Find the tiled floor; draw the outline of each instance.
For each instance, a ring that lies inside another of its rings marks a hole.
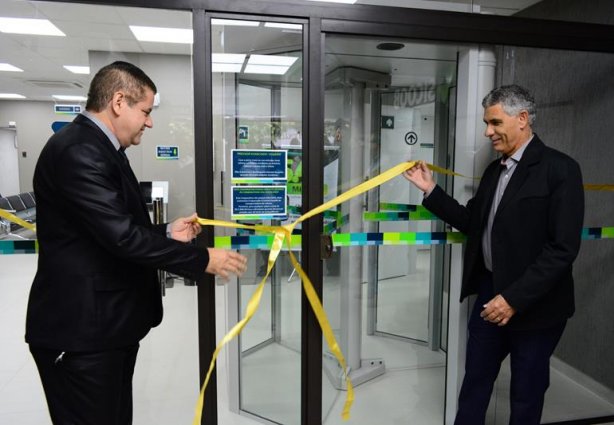
[[[134,379],[134,425],[167,425],[192,424],[194,410],[199,392],[196,343],[196,308],[195,287],[184,286],[182,282],[168,291],[164,300],[166,313],[163,324],[156,328],[142,341]],[[0,255],[0,359],[0,425],[51,425],[36,368],[23,338],[25,313],[28,293],[36,267],[36,255]],[[222,355],[218,367],[218,383],[220,398],[219,423],[231,425],[249,425],[257,422],[229,412],[227,407],[224,356]]]
[[[135,408],[134,425],[172,425],[191,424],[199,389],[197,385],[196,310],[195,288],[178,283],[168,290],[165,299],[165,318],[162,325],[152,331],[142,342],[134,380]],[[386,373],[358,387],[351,420],[344,422],[340,419],[343,398],[333,388],[326,390],[329,410],[325,411],[325,423],[329,425],[344,424],[421,425],[442,424],[444,367],[420,350],[426,348],[397,340],[385,339],[389,367]],[[51,425],[36,370],[23,339],[24,318],[28,291],[36,266],[36,255],[0,255],[0,425]],[[614,406],[553,370],[551,389],[548,393],[544,421],[567,420],[581,417],[614,414]],[[249,401],[259,408],[266,404],[268,410],[282,412],[284,393],[274,394],[279,388],[271,377],[280,374],[283,357],[298,357],[296,351],[280,350],[280,346],[273,344],[254,353],[244,365],[244,379],[259,382],[258,391]],[[218,362],[219,423],[225,425],[251,425],[259,422],[230,412],[228,398],[227,352],[223,350]],[[506,424],[507,377],[503,371],[492,404],[497,406],[496,418],[491,409],[488,425]],[[217,286],[218,334],[224,332],[224,314],[225,286]],[[373,345],[382,342],[363,340],[365,349],[382,349]],[[410,367],[404,364],[408,358],[418,359],[416,365]],[[297,418],[291,410],[287,417]],[[250,369],[250,362],[260,366]]]

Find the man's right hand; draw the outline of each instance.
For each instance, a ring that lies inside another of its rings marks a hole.
[[[205,271],[208,273],[220,276],[225,280],[228,280],[230,273],[234,274],[240,277],[246,271],[247,259],[246,257],[234,251],[216,248],[208,248],[209,256],[209,261]]]
[[[418,161],[414,166],[404,172],[403,175],[408,181],[412,182],[415,186],[426,194],[428,194],[433,190],[436,185],[431,170],[429,169],[424,161]]]

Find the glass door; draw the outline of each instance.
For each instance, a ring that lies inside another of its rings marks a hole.
[[[247,225],[275,226],[291,222],[301,214],[302,178],[302,150],[308,141],[302,138],[302,73],[303,25],[299,23],[265,19],[259,16],[258,20],[238,19],[211,19],[212,35],[213,128],[215,157],[216,205],[215,218]],[[300,229],[294,234],[289,248],[285,245],[268,277],[267,270],[272,234],[256,229],[225,229],[216,227],[216,245],[237,249],[249,258],[249,268],[245,275],[227,288],[228,329],[245,317],[248,303],[262,285],[262,295],[258,309],[237,339],[235,350],[231,350],[230,373],[231,406],[244,414],[276,423],[300,424],[301,380],[301,287],[288,258],[288,248],[300,258],[301,241]]]
[[[428,236],[443,225],[420,206],[422,195],[400,176],[341,205],[324,220],[324,233],[332,235],[335,246],[332,256],[324,262],[324,305],[349,367],[356,394],[356,401],[350,422],[354,424],[406,423],[408,417],[419,424],[440,424],[444,422],[446,354],[441,347],[441,329],[447,327],[447,299],[443,290],[443,249],[430,244]],[[395,41],[358,37],[327,35],[325,40],[326,64],[324,163],[325,194],[329,197],[342,193],[403,161],[422,160],[440,165],[448,150],[450,118],[450,92],[456,84],[457,46],[404,40]],[[346,394],[337,363],[325,347],[323,355],[323,412],[326,424],[342,424],[340,413]],[[421,243],[403,243],[404,234],[423,234]],[[390,238],[398,240],[396,244],[383,243]]]
[[[398,246],[377,246],[377,268],[376,279],[368,284],[376,286],[375,312],[368,317],[376,332],[409,339],[422,344],[429,343],[429,312],[435,299],[430,298],[431,270],[431,245]],[[446,117],[435,117],[436,85],[418,84],[380,93],[380,150],[379,161],[373,165],[383,171],[395,165],[402,159],[422,160],[433,164],[435,147],[434,138],[435,121]],[[391,184],[380,187],[378,195],[379,203],[373,207],[381,214],[369,218],[375,220],[376,232],[430,232],[432,216],[421,208],[422,193],[413,186],[405,184],[405,180],[399,180]],[[443,146],[438,143],[438,150]],[[398,314],[403,311],[409,314]]]

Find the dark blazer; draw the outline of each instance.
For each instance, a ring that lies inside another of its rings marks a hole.
[[[546,146],[536,135],[527,147],[510,180],[495,215],[491,237],[494,294],[501,294],[516,311],[507,326],[516,329],[539,329],[562,322],[574,314],[574,302],[572,264],[579,251],[584,210],[584,195],[582,178],[579,166],[571,157]],[[485,228],[500,170],[500,160],[496,159],[486,168],[475,196],[463,207],[438,186],[423,200],[423,205],[443,220],[467,235],[461,293],[461,301],[469,295],[477,292],[478,276],[485,271],[482,250],[482,235]]]
[[[33,185],[37,201],[37,232],[39,247],[38,269],[30,293],[26,323],[26,340],[31,346],[68,351],[88,351],[103,350],[135,344],[146,335],[151,328],[159,324],[162,318],[162,299],[156,269],[162,269],[194,279],[203,274],[208,262],[208,251],[166,238],[165,225],[153,226],[137,181],[130,168],[103,132],[88,118],[79,114],[75,120],[50,138],[41,153],[36,166]]]

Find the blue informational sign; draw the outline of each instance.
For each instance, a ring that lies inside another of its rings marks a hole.
[[[285,219],[287,215],[287,205],[286,186],[233,186],[231,189],[231,218],[235,220],[272,219]]]
[[[55,105],[54,106],[54,112],[57,114],[77,114],[81,113],[82,109],[81,105],[61,105],[57,104]]]
[[[58,132],[61,128],[70,123],[71,122],[58,121],[56,121],[51,124],[51,127],[54,133]]]
[[[266,149],[260,150],[232,149],[231,176],[232,184],[241,183],[261,184],[266,183],[284,183],[287,179],[287,150],[270,150]]]
[[[179,158],[178,151],[178,146],[162,146],[158,145],[156,148],[156,158],[166,160],[175,160]]]

